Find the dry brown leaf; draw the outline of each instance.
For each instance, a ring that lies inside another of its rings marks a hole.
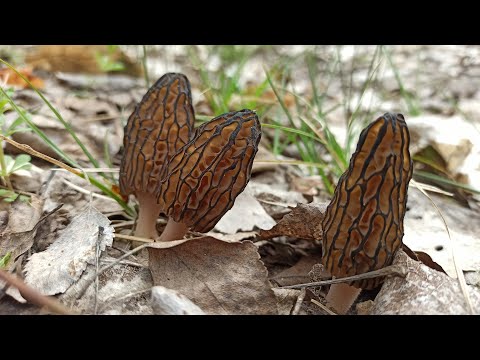
[[[47,250],[33,254],[25,267],[26,274],[25,282],[45,295],[54,295],[63,292],[82,276],[88,264],[93,264],[96,258],[97,248],[99,254],[112,244],[114,228],[110,226],[110,220],[92,206],[89,206],[76,216],[62,234]]]
[[[11,254],[10,260],[6,268],[8,270],[13,269],[15,261],[19,256],[29,250],[33,244],[37,228],[47,217],[47,216],[39,221],[42,209],[43,200],[33,195],[29,204],[19,200],[12,203],[8,211],[8,222],[4,230],[0,235],[0,258],[9,253]]]
[[[299,204],[270,230],[260,230],[260,237],[263,239],[268,239],[279,236],[285,236],[315,240],[322,240],[321,224],[324,214],[326,208],[326,204],[311,204]]]
[[[199,239],[179,242],[175,242],[176,246],[168,248],[158,249],[150,248],[150,268],[155,285],[163,286],[177,291],[183,294],[208,314],[277,314],[277,301],[267,277],[267,270],[261,261],[255,245],[249,241],[238,243],[228,243],[208,237]]]
[[[2,68],[0,71],[0,79],[1,83],[6,82],[6,84],[24,88],[28,88],[29,86],[16,72],[9,68]],[[41,89],[44,87],[44,81],[39,77],[32,74],[32,68],[30,67],[22,68],[16,70],[31,82],[36,88]]]
[[[413,260],[401,250],[399,250],[394,260],[394,264],[403,266],[408,269],[408,273],[405,278],[399,277],[387,277],[381,289],[375,300],[375,304],[371,310],[371,314],[379,315],[384,314],[453,314],[457,315],[470,313],[458,283],[458,280],[451,278],[445,274],[428,267],[419,262]],[[480,313],[480,291],[473,286],[467,285],[472,303],[476,313]]]
[[[403,244],[402,243],[402,248],[403,250],[411,259],[422,262],[425,265],[437,271],[443,272],[443,273],[447,274],[442,267],[431,258],[431,256],[424,252],[420,251],[412,251],[407,245]]]

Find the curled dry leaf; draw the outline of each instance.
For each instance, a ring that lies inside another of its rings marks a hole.
[[[411,258],[414,260],[422,262],[425,265],[433,269],[443,273],[447,274],[443,268],[431,258],[431,256],[424,252],[420,251],[412,251],[407,245],[403,244],[402,248],[405,253]]]
[[[45,295],[53,295],[64,292],[81,276],[88,264],[94,263],[97,246],[100,252],[105,250],[106,246],[112,246],[114,228],[110,226],[110,220],[92,206],[88,206],[83,212],[76,216],[58,239],[46,250],[32,255],[25,267],[26,275],[25,282]]]
[[[27,251],[32,247],[37,228],[52,212],[41,219],[40,218],[43,201],[36,196],[32,196],[30,203],[26,203],[18,199],[12,203],[8,211],[7,223],[4,230],[0,235],[0,259],[10,252],[10,259],[6,267],[7,270],[12,270],[16,259]]]
[[[185,241],[178,241],[167,243],[156,243],[151,246],[159,244],[165,248],[148,249],[156,252],[150,252],[150,267],[155,285],[163,286],[169,289],[173,289],[183,294],[208,314],[277,314],[277,308],[276,299],[267,277],[267,271],[260,258],[255,245],[249,241],[238,243],[229,243],[206,237],[200,239]],[[176,245],[167,249],[169,245]],[[154,257],[152,262],[152,253]]]
[[[405,278],[399,277],[388,277],[385,281],[375,300],[375,304],[371,310],[371,314],[379,315],[384,314],[408,314],[412,315],[417,314],[453,314],[457,315],[470,313],[457,280],[452,278],[441,272],[432,269],[419,262],[413,260],[402,251],[398,251],[393,263],[404,267],[408,269],[408,273]],[[469,295],[476,313],[480,313],[480,291],[473,286],[467,285]]]
[[[283,217],[274,227],[269,230],[260,230],[260,237],[263,239],[268,239],[279,236],[287,236],[315,240],[322,240],[322,229],[320,225],[324,217],[326,206],[326,204],[298,204],[291,212]]]

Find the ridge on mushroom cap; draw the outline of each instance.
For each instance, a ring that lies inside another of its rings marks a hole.
[[[160,78],[148,91],[137,105],[129,118],[124,130],[124,154],[120,168],[120,191],[124,196],[139,191],[153,194],[157,190],[159,181],[166,170],[166,164],[169,158],[180,148],[188,142],[193,132],[195,118],[193,109],[190,83],[185,75],[177,73],[167,73]]]
[[[409,151],[410,134],[402,114],[385,113],[362,131],[355,153],[351,157],[349,167],[339,180],[333,198],[328,206],[322,223],[323,229],[323,252],[322,263],[333,276],[340,277],[355,275],[382,268],[391,264],[395,253],[401,245],[404,232],[403,221],[406,209],[408,184],[412,176],[413,166]],[[376,287],[383,279],[377,278],[353,282],[352,286],[368,289]]]
[[[194,137],[170,159],[168,166],[168,175],[162,179],[158,194],[158,202],[162,207],[166,215],[172,217],[174,221],[184,223],[193,230],[203,232],[211,230],[223,215],[233,206],[236,196],[243,191],[250,178],[251,169],[261,136],[261,127],[257,116],[252,110],[244,110],[223,114],[202,125],[196,129]]]

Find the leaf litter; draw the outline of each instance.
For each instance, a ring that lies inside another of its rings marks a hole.
[[[172,247],[160,249],[150,248],[150,268],[155,285],[175,290],[186,296],[195,304],[208,314],[278,314],[276,298],[268,279],[268,273],[260,258],[256,247],[250,240],[239,243],[228,243],[208,237],[200,239],[187,241]]]
[[[73,283],[77,281],[85,270],[88,264],[93,264],[97,255],[97,246],[100,252],[104,251],[106,247],[112,245],[114,229],[110,224],[110,220],[92,206],[89,206],[76,216],[58,239],[44,251],[33,254],[25,266],[26,275],[25,282],[45,295],[54,295],[66,291]]]
[[[229,229],[230,235],[226,235],[225,240],[236,241],[240,241],[246,238],[254,238],[256,234],[250,230],[258,229],[262,229],[260,232],[261,236],[257,238],[256,246],[262,255],[265,248],[269,247],[269,251],[274,253],[280,251],[285,253],[283,257],[288,260],[289,256],[293,257],[288,265],[280,266],[277,262],[273,267],[266,263],[272,281],[275,285],[278,276],[282,274],[285,286],[287,279],[293,280],[287,276],[300,276],[304,278],[308,268],[316,260],[310,261],[316,257],[311,253],[310,249],[304,254],[299,257],[299,251],[291,254],[284,250],[291,246],[296,246],[299,238],[305,239],[309,239],[312,244],[314,239],[318,240],[319,229],[314,227],[310,227],[304,223],[308,223],[314,225],[320,222],[315,220],[317,216],[314,209],[311,211],[307,210],[303,215],[298,215],[293,211],[300,210],[300,205],[292,211],[288,208],[292,203],[301,202],[303,201],[291,201],[288,199],[283,199],[286,206],[271,205],[261,200],[272,201],[272,199],[261,196],[253,192],[253,196],[257,198],[259,203],[270,217],[277,220],[287,212],[290,216],[286,216],[276,224],[270,222],[270,226],[257,226],[262,221],[255,221],[251,224],[244,227],[249,229],[245,235],[239,235],[239,228],[235,229],[235,225],[231,225]],[[134,269],[132,266],[117,264],[104,274],[100,276],[100,280],[101,287],[98,292],[99,299],[106,302],[112,301],[116,298],[121,298],[137,292],[143,291],[145,287],[152,286],[152,280],[148,270],[144,269]],[[64,208],[48,219],[40,226],[35,237],[35,245],[34,249],[42,248],[37,246],[41,242],[41,238],[49,234],[49,228],[45,226],[54,218],[58,219],[61,211],[63,217],[57,224],[51,224],[55,233],[50,240],[53,241],[58,235],[63,233],[62,227],[69,222],[71,218],[77,214],[84,204],[88,202],[88,196],[77,192],[61,181],[47,192],[42,193],[42,196],[46,201],[57,194],[65,194],[66,204]],[[266,180],[268,177],[270,182],[265,181],[265,186],[272,186],[275,181],[280,178],[282,185],[289,183],[289,180],[282,179],[283,175],[279,170],[280,166],[273,166],[267,163],[268,166],[263,169],[258,169],[258,179]],[[290,180],[290,190],[297,190],[297,192],[302,193],[309,199],[309,196],[314,196],[320,185],[313,181],[312,184]],[[428,243],[429,249],[421,248],[419,249],[424,250],[436,261],[448,271],[448,267],[443,259],[448,251],[434,251],[433,247],[438,244],[438,236],[432,236]],[[146,296],[142,295],[134,295],[132,299],[137,300],[139,305],[139,313],[152,313],[149,303],[150,299],[148,294]],[[83,276],[68,289],[66,293],[60,296],[66,299],[66,295],[71,292],[88,277],[95,274],[95,267],[92,265],[88,265]],[[414,239],[413,233],[410,229],[422,230],[426,222],[426,218],[418,218],[422,221],[411,222],[406,228],[411,235],[406,238]],[[125,311],[125,304],[129,307],[132,301],[125,301],[123,304],[123,309],[116,307],[115,310],[113,305],[107,309],[103,309],[105,313],[131,313],[131,310]],[[467,269],[477,269],[478,261],[465,255],[465,260],[462,267],[465,269],[465,262],[469,262]],[[65,199],[61,196],[57,196],[56,201],[50,201],[49,205],[44,207],[44,211],[51,210]],[[116,204],[104,201],[103,206],[95,205],[99,210],[104,213],[108,212],[110,207]],[[86,87],[91,87],[92,81],[81,76],[78,77],[83,84],[77,88]],[[88,290],[83,299],[89,298],[90,300],[95,294],[93,285]],[[237,218],[237,223],[241,223],[247,216],[240,211],[236,214]],[[141,82],[137,81],[130,84],[132,85],[126,85],[124,90],[132,92],[131,88],[138,85]],[[416,212],[424,213],[424,210],[417,206],[413,202],[411,212]],[[123,288],[121,292],[120,286],[113,284],[122,282],[123,286],[127,281],[132,281],[128,288]],[[109,84],[95,89],[99,91],[108,91],[112,88]],[[77,178],[73,182],[78,181],[80,186],[88,188],[84,181]],[[417,258],[429,264],[429,260],[421,256],[416,252]],[[71,113],[77,115],[82,113],[82,108],[77,108]],[[426,234],[414,234],[420,240],[425,240]],[[91,305],[81,308],[86,312],[91,312]],[[477,246],[471,241],[472,237],[468,239],[468,246]],[[284,243],[272,247],[272,243],[280,241]],[[115,293],[109,295],[105,293],[115,288]],[[110,258],[104,254],[100,261],[110,259]],[[413,262],[413,264],[417,265],[423,270],[424,266],[419,263]],[[418,250],[418,246],[408,243],[413,249]],[[128,98],[122,99],[122,103],[128,104]],[[288,289],[274,289],[278,299],[278,291]],[[414,197],[409,194],[409,204]],[[282,202],[281,199],[275,198],[273,201]],[[391,278],[397,281],[402,280],[399,278]],[[122,94],[119,92],[110,95],[117,95]],[[60,78],[64,74],[56,74]],[[46,181],[47,186],[53,184]],[[436,262],[428,266],[434,267]],[[473,253],[473,251],[464,251],[467,253]],[[221,237],[225,235],[220,234],[216,237]],[[410,296],[407,292],[403,296]],[[78,129],[81,134],[83,129]],[[266,158],[271,155],[266,153]],[[294,269],[298,266],[298,272]],[[285,188],[286,193],[290,192]],[[267,283],[266,286],[273,286]],[[69,76],[65,74],[65,79]],[[95,83],[100,84],[100,80]],[[66,113],[62,109],[62,114]],[[76,201],[80,201],[80,206]],[[456,210],[456,208],[452,208],[452,211]],[[110,254],[112,249],[108,249]],[[387,287],[387,282],[383,287]],[[279,307],[278,301],[276,306]],[[464,218],[468,218],[467,214]],[[299,226],[303,224],[303,228]],[[45,231],[41,231],[45,227]],[[288,269],[292,269],[289,273]],[[407,211],[407,218],[409,214]],[[306,302],[307,298],[303,301]]]

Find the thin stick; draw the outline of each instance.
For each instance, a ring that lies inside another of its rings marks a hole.
[[[24,283],[25,282],[15,275],[10,274],[0,269],[0,279],[6,282],[12,286],[18,289],[21,294],[25,299],[31,303],[42,307],[44,306],[54,313],[65,315],[71,315],[76,313],[68,309],[58,301],[52,297],[46,296]]]
[[[84,119],[83,122],[93,122],[100,121],[113,120],[119,118],[119,116],[108,115],[105,115],[101,116]]]
[[[120,265],[124,265],[141,268],[147,268],[149,267],[136,262],[125,260],[123,260],[119,262]],[[103,263],[108,264],[116,260],[111,260],[101,259],[102,264]]]
[[[153,243],[154,241],[154,240],[141,237],[127,235],[114,233],[114,237],[117,238],[131,241],[135,241],[149,243]]]
[[[346,283],[358,280],[361,280],[379,277],[382,276],[396,276],[405,277],[407,273],[405,269],[398,265],[392,265],[381,269],[354,276],[339,278],[317,282],[313,282],[309,283],[293,285],[280,287],[278,288],[287,289],[300,289],[308,287],[316,287],[326,285],[341,283]]]
[[[115,200],[109,197],[105,196],[101,194],[94,193],[79,186],[63,178],[62,177],[61,181],[67,185],[67,186],[71,187],[76,190],[84,194],[98,198],[111,201],[113,202],[117,202]],[[88,177],[85,178],[88,179]]]
[[[297,298],[295,305],[291,314],[292,315],[298,315],[298,314],[300,310],[302,302],[303,303],[306,293],[306,289],[301,289],[301,291],[298,297]]]
[[[321,303],[314,299],[311,299],[311,302],[318,306],[323,310],[329,314],[330,315],[337,315],[337,314],[333,312],[327,307]]]
[[[101,251],[100,248],[100,244],[101,238],[103,235],[103,227],[99,226],[98,234],[96,243],[95,254],[95,270],[97,275],[95,277],[95,287],[94,308],[94,312],[95,316],[97,314],[98,306],[98,299],[99,283],[98,279],[99,261]]]
[[[15,147],[29,154],[42,159],[53,164],[58,166],[70,172],[80,176],[82,175],[82,171],[76,169],[67,165],[62,162],[48,156],[35,150],[28,145],[19,143],[4,136],[4,135],[0,134],[0,139],[4,140]]]
[[[256,200],[258,201],[267,204],[284,207],[287,208],[293,208],[297,206],[297,204],[289,203],[283,203],[272,201],[265,200],[259,199]]]
[[[104,168],[98,167],[100,168],[82,168],[81,170],[78,168],[73,168],[87,173],[101,173],[99,172],[108,173],[117,173],[119,172],[119,168]],[[67,170],[59,168],[58,168],[49,169],[52,171],[57,171],[62,172]]]

